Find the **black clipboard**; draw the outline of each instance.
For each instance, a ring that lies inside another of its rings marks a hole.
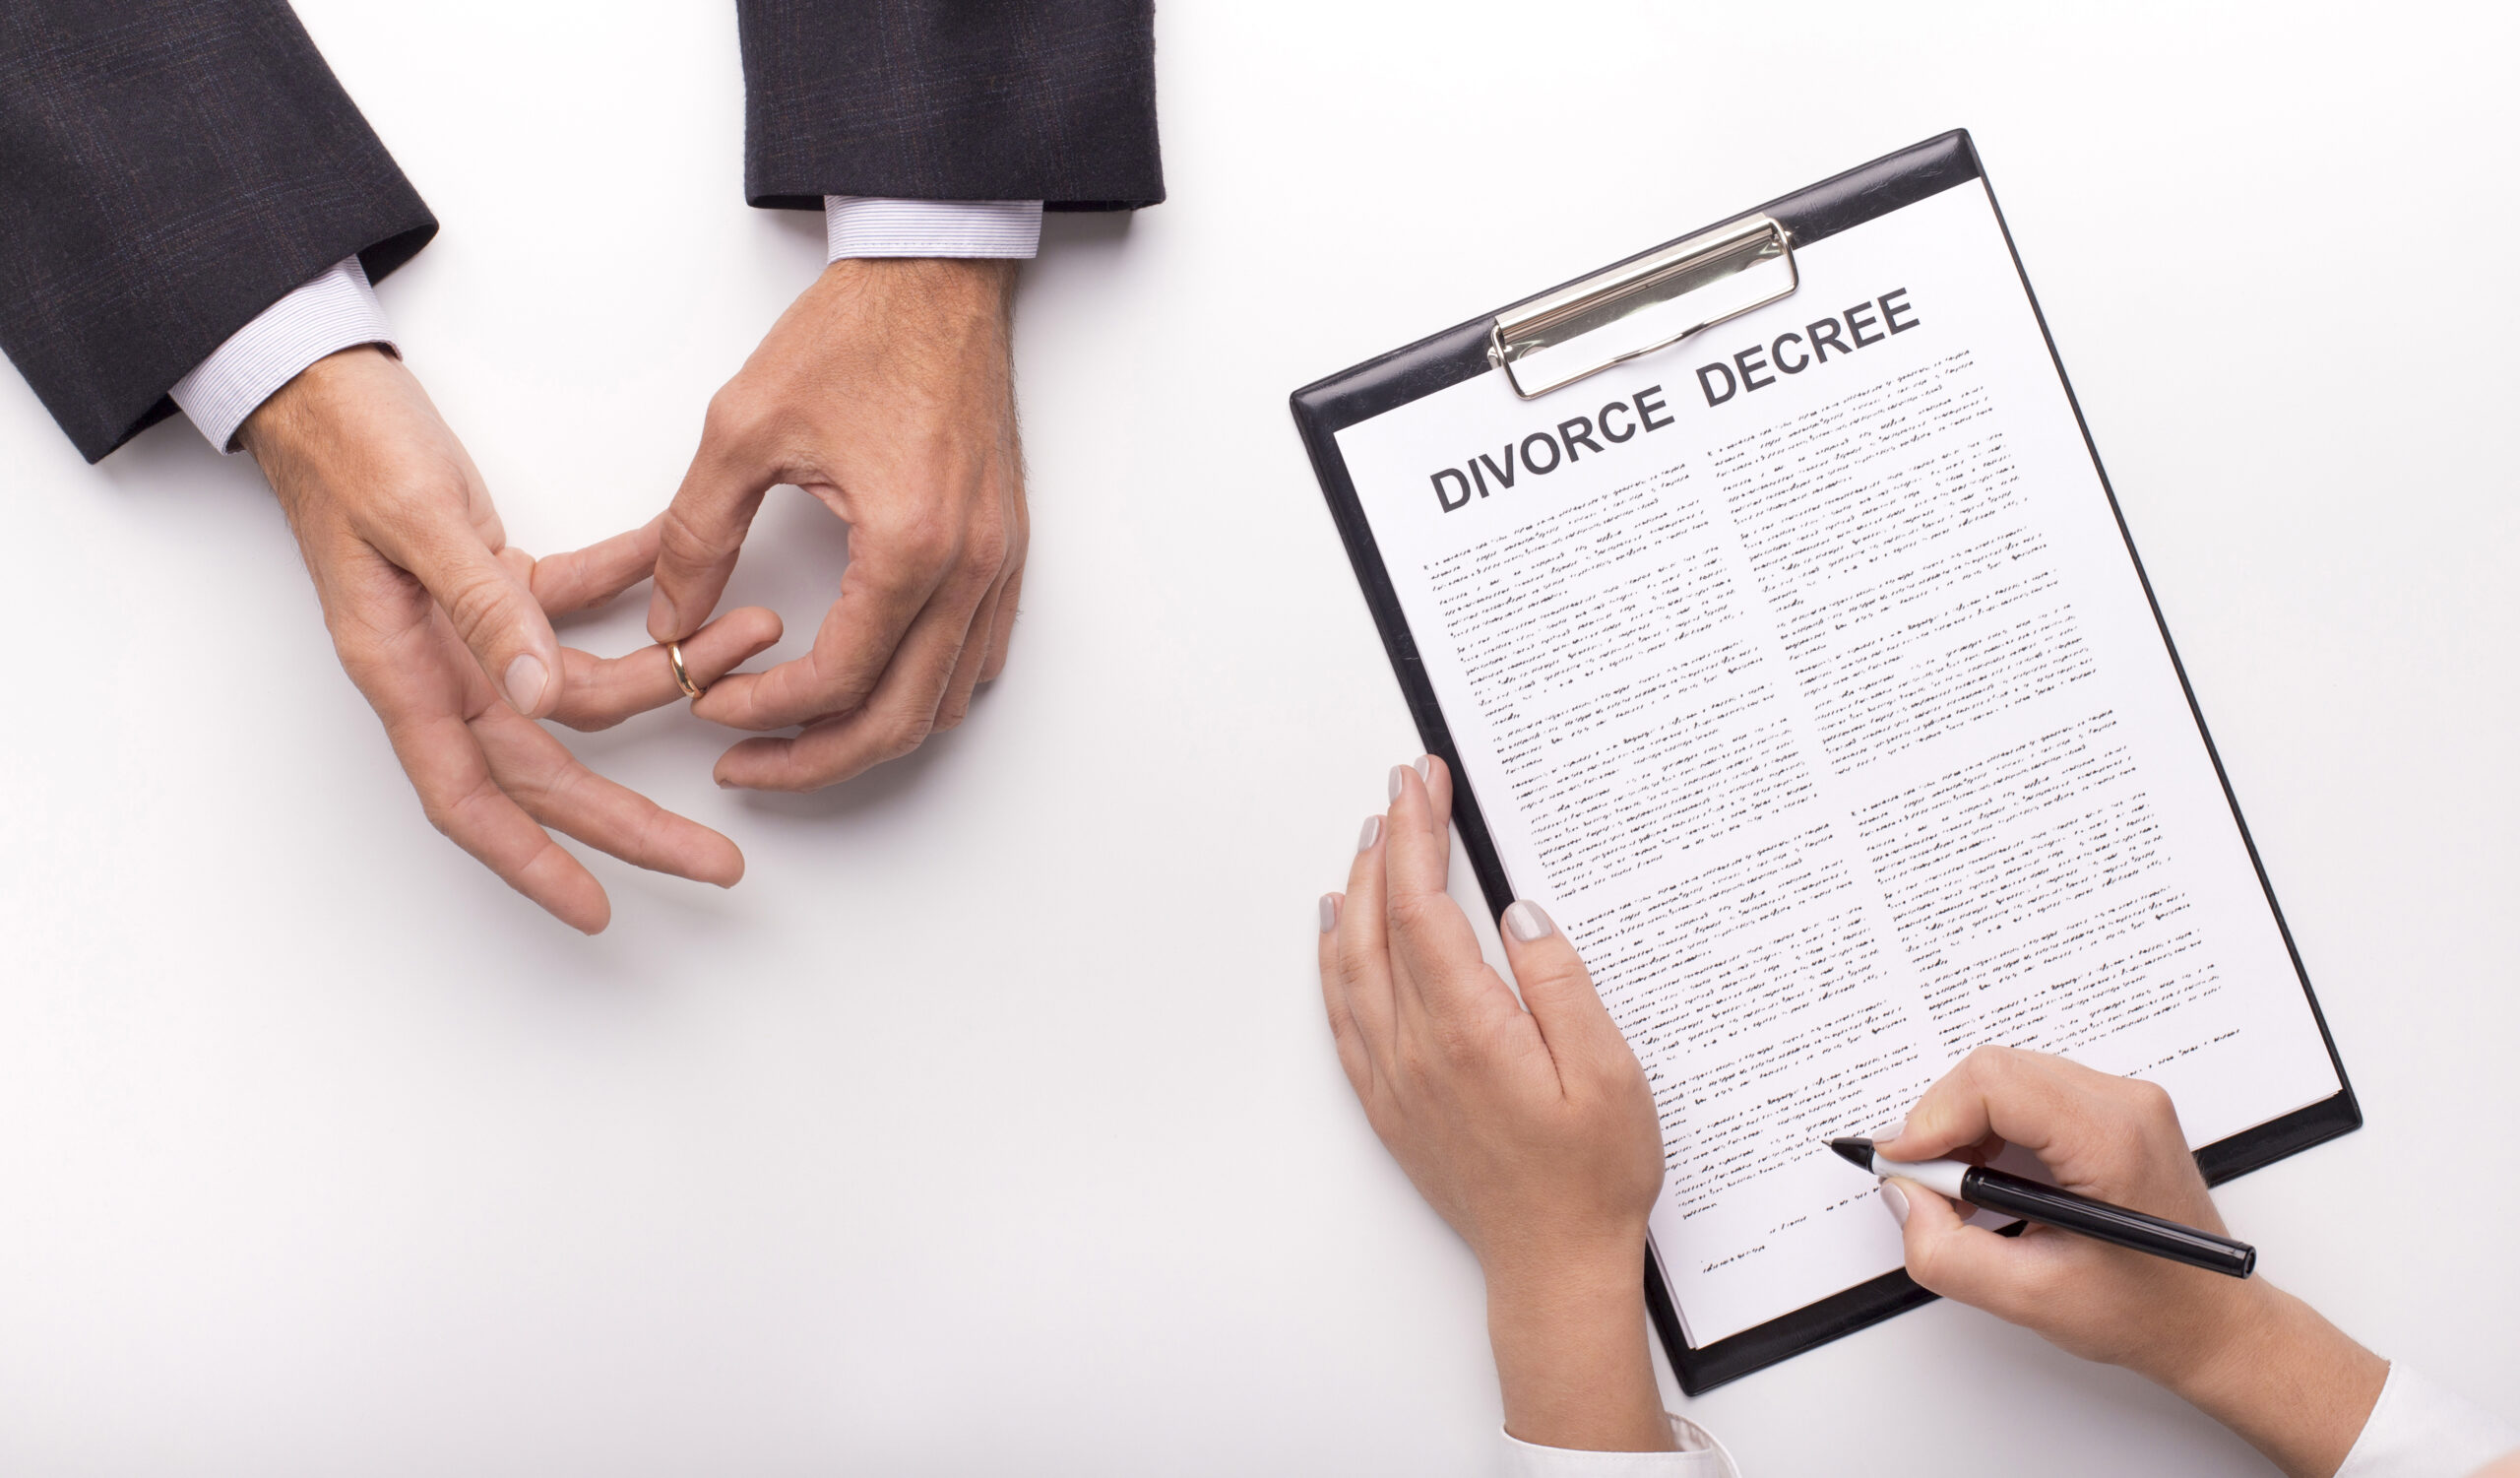
[[[1954,130],[1787,195],[1749,214],[1631,258],[1508,309],[1484,315],[1304,387],[1291,396],[1292,413],[1426,751],[1442,757],[1455,775],[1454,818],[1491,915],[1499,915],[1515,898],[1477,800],[1477,779],[1465,772],[1336,439],[1338,431],[1491,370],[1514,371],[1517,349],[1507,330],[1586,311],[1588,284],[1684,275],[1729,252],[1732,267],[1773,256],[1744,226],[1774,226],[1777,249],[1815,241],[1985,175],[1967,130]],[[2208,1184],[2225,1182],[2360,1127],[2362,1114],[2166,624],[1998,206],[1995,216],[2145,597],[2341,1086],[2334,1096],[2195,1151]],[[1785,1316],[1697,1349],[1690,1346],[1651,1253],[1644,1272],[1649,1309],[1683,1391],[1694,1395],[1935,1299],[1900,1270],[1869,1280]],[[1762,297],[1732,306],[1727,318],[1774,299]],[[1667,340],[1618,356],[1635,357],[1678,341]],[[1545,342],[1548,325],[1542,322],[1532,344]]]

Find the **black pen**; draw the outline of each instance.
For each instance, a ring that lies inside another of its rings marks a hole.
[[[1894,1162],[1879,1157],[1869,1137],[1840,1137],[1828,1141],[1835,1152],[1858,1168],[1882,1177],[1896,1176],[1913,1181],[1949,1198],[2239,1279],[2250,1276],[2257,1253],[2247,1244],[2078,1194],[1998,1170],[1948,1160]]]

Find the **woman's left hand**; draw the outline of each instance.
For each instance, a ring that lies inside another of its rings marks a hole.
[[[1376,1132],[1424,1197],[1471,1246],[1488,1281],[1490,1323],[1510,1432],[1527,1443],[1616,1450],[1668,1449],[1671,1442],[1647,1354],[1642,1291],[1646,1223],[1664,1179],[1662,1140],[1654,1104],[1638,1061],[1604,1006],[1576,950],[1536,903],[1516,902],[1500,929],[1522,998],[1485,963],[1469,920],[1447,894],[1450,784],[1443,762],[1430,756],[1392,771],[1389,812],[1366,820],[1346,892],[1321,899],[1320,964],[1325,1002],[1341,1061]]]

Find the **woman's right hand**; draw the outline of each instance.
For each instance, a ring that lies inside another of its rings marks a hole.
[[[2387,1367],[2300,1301],[2257,1278],[2236,1279],[2037,1225],[2009,1238],[1966,1223],[1952,1203],[1911,1180],[1891,1178],[1882,1198],[1902,1223],[1908,1271],[1919,1285],[2029,1328],[2082,1358],[2124,1366],[2172,1389],[2252,1442],[2290,1474],[2331,1475],[2350,1450],[2386,1381]],[[1882,1159],[1910,1162],[1938,1158],[1987,1159],[2012,1143],[2032,1151],[2064,1189],[2217,1233],[2225,1231],[2167,1092],[2149,1082],[2105,1074],[2056,1057],[1986,1046],[1973,1053],[1923,1094],[1895,1137],[1876,1141]]]
[[[1906,1179],[1887,1184],[1883,1198],[1902,1220],[1910,1275],[1928,1289],[2027,1326],[2079,1357],[2128,1367],[2166,1383],[2212,1351],[2247,1318],[2262,1282],[2232,1278],[2037,1225],[2011,1238],[1963,1222],[1951,1202]],[[1935,1083],[1913,1108],[1896,1139],[1875,1142],[1882,1159],[1911,1162],[1940,1158],[1985,1160],[2010,1143],[2028,1149],[2066,1189],[2219,1234],[2226,1233],[2168,1094],[2152,1082],[2109,1075],[2058,1057],[1982,1046]]]

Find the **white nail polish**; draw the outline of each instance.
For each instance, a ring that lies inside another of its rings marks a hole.
[[[509,702],[521,713],[531,713],[539,702],[547,682],[547,669],[538,657],[527,652],[514,658],[503,676]]]
[[[1388,799],[1396,802],[1402,793],[1405,783],[1404,779],[1408,766],[1393,766],[1389,774],[1388,785]]]
[[[1383,824],[1383,816],[1377,814],[1366,817],[1358,839],[1357,851],[1361,853],[1373,847],[1380,838]]]
[[[1419,758],[1413,763],[1413,767],[1422,781],[1430,783],[1434,760],[1430,754]]]
[[[1335,930],[1339,921],[1341,902],[1339,895],[1326,892],[1319,900],[1319,932],[1326,934]]]
[[[1504,920],[1509,932],[1518,941],[1531,942],[1546,936],[1555,932],[1555,927],[1550,919],[1537,904],[1527,901],[1517,901],[1506,910]]]
[[[1903,1228],[1910,1214],[1908,1199],[1902,1189],[1890,1181],[1884,1180],[1879,1187],[1880,1199],[1893,1217],[1895,1222]]]
[[[1903,1117],[1893,1121],[1886,1126],[1874,1132],[1868,1136],[1875,1145],[1883,1144],[1896,1139],[1904,1131],[1906,1121]]]

